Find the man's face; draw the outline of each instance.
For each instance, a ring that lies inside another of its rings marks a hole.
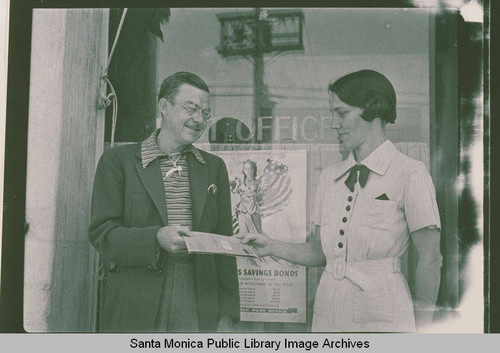
[[[168,137],[177,145],[183,147],[190,145],[198,140],[204,132],[207,124],[204,120],[200,110],[209,109],[209,94],[202,90],[188,84],[183,84],[180,87],[177,95],[171,101],[165,98],[161,98],[159,102],[160,110],[163,115],[162,129],[166,129]],[[190,116],[188,112],[184,107],[191,108],[199,108]]]
[[[372,131],[372,122],[365,121],[361,116],[363,109],[358,107],[351,106],[345,103],[334,93],[329,93],[329,109],[333,117],[332,128],[337,131],[339,141],[345,149],[350,150],[356,149],[365,143],[371,135]]]

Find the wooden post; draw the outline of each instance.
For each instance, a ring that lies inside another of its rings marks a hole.
[[[107,58],[108,10],[76,9],[69,10],[50,9],[34,11],[31,69],[26,206],[26,219],[30,226],[26,236],[25,259],[24,329],[33,332],[95,332],[97,301],[96,253],[89,245],[87,232],[90,216],[90,202],[96,162],[102,152],[104,137],[104,111],[97,108],[100,85],[100,75]]]

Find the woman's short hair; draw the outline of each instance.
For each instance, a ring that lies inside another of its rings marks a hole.
[[[184,84],[188,84],[204,91],[210,93],[209,89],[207,85],[203,79],[197,75],[189,72],[177,72],[164,79],[161,85],[159,93],[159,99],[164,98],[170,99],[174,99],[178,93],[180,87]]]
[[[380,73],[373,70],[360,70],[346,75],[329,84],[328,91],[337,95],[341,101],[349,105],[365,109],[361,117],[368,122],[378,117],[387,122],[394,123],[396,118],[396,94],[393,86],[387,78]]]

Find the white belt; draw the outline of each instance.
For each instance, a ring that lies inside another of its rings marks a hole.
[[[374,260],[354,261],[346,262],[344,258],[337,258],[332,261],[328,261],[324,271],[331,274],[335,279],[340,280],[346,277],[366,291],[378,289],[374,282],[370,278],[370,274],[393,273],[399,273],[401,266],[399,257],[393,257],[391,258],[386,258]]]

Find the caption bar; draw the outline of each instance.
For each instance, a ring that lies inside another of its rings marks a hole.
[[[320,340],[310,339],[312,340],[305,340],[301,339],[297,340],[286,338],[278,340],[263,340],[252,338],[234,339],[236,338],[208,338],[201,340],[197,340],[188,338],[182,340],[173,338],[142,340],[133,337],[130,341],[130,348],[185,349],[272,349],[276,351],[287,349],[302,349],[306,351],[317,349],[346,349],[353,348],[357,349],[370,348],[370,342],[366,340],[351,340],[350,338],[332,339],[327,338]]]

